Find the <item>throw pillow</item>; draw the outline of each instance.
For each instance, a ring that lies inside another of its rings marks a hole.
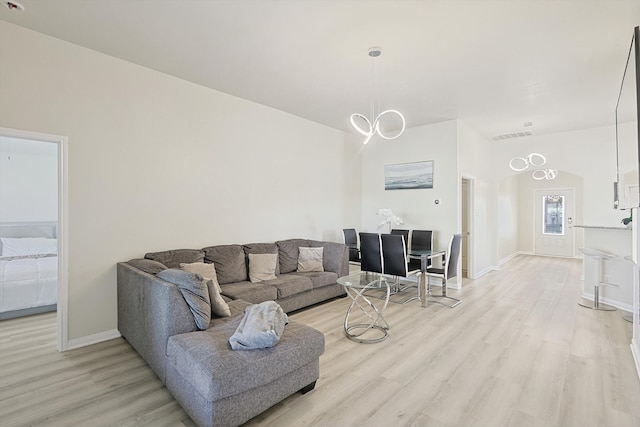
[[[238,245],[219,245],[208,247],[203,249],[205,256],[204,260],[215,264],[219,284],[223,284],[239,282],[247,280],[247,270],[245,256],[242,246]]]
[[[305,239],[290,239],[276,242],[278,248],[280,273],[283,274],[293,272],[297,270],[297,264],[300,246],[306,247],[310,246],[309,241]]]
[[[199,274],[206,280],[211,304],[211,314],[220,317],[229,317],[231,314],[230,309],[227,303],[221,296],[221,290],[218,281],[214,263],[203,263],[197,262],[199,263],[180,264],[181,269],[189,272]]]
[[[193,315],[195,322],[199,330],[206,330],[211,320],[211,307],[208,287],[206,282],[201,275],[177,269],[166,269],[156,275],[161,279],[174,284],[179,288]]]
[[[323,247],[300,247],[299,250],[298,265],[297,272],[324,272],[323,263]]]
[[[277,260],[277,254],[255,254],[251,253],[247,256],[249,257],[249,278],[252,283],[269,280],[276,279],[276,273],[275,275]]]

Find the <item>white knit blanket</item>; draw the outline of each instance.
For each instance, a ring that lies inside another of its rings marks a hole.
[[[288,318],[279,305],[274,301],[266,301],[259,304],[254,304],[247,307],[243,318],[233,335],[230,337],[229,342],[233,350],[246,350],[266,348],[272,347],[277,344],[284,331],[285,324],[288,323]]]

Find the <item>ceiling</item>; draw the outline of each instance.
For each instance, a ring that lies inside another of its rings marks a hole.
[[[369,116],[372,93],[372,61],[367,53],[370,46],[382,46],[383,55],[374,60],[380,107],[397,109],[405,115],[408,128],[458,118],[487,138],[528,129],[539,135],[614,124],[615,107],[634,26],[640,25],[640,1],[590,0],[418,1],[280,0],[16,0],[26,8],[20,13],[0,6],[0,19],[214,89],[262,104],[350,133],[349,116],[356,111]]]

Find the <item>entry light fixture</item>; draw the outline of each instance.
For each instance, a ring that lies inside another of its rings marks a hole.
[[[379,101],[377,97],[374,60],[382,54],[382,49],[377,46],[369,48],[368,54],[371,58],[372,90],[372,96],[370,112],[370,118],[358,113],[351,114],[350,121],[355,130],[359,133],[365,136],[363,144],[367,144],[376,133],[382,138],[389,140],[396,139],[404,132],[406,123],[403,115],[397,110],[390,109],[380,112]],[[381,130],[381,121],[385,116],[389,117],[394,115],[399,117],[402,124],[400,130],[394,135],[386,135]],[[377,116],[376,114],[376,101],[378,104]]]
[[[532,153],[525,157],[515,157],[510,160],[509,166],[513,171],[520,172],[524,171],[530,167],[535,168],[540,168],[546,164],[546,158],[544,155],[537,153]],[[555,169],[537,169],[532,172],[532,176],[534,180],[554,180],[559,172]]]

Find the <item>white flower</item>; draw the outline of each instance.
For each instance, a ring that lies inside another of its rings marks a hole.
[[[379,216],[383,216],[384,220],[379,224],[378,229],[382,228],[386,226],[399,225],[403,224],[403,220],[399,217],[393,213],[392,209],[379,209],[378,214]]]

